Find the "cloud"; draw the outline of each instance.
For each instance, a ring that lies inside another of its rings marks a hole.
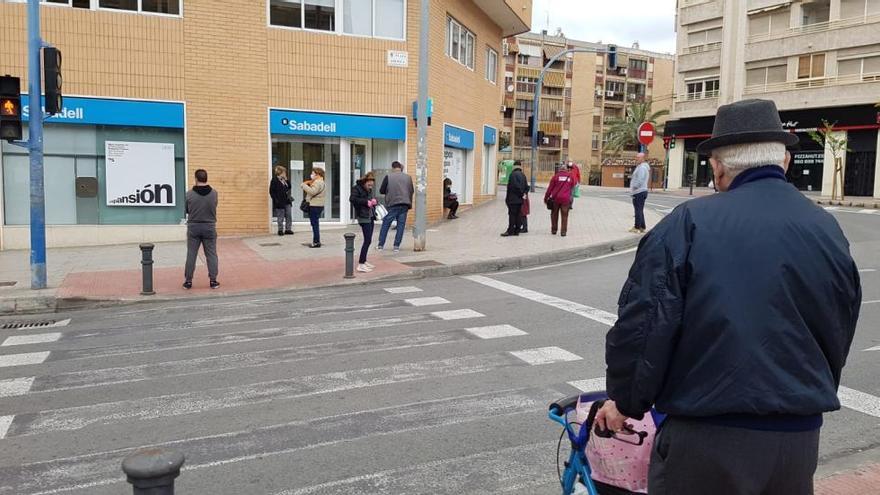
[[[662,52],[675,53],[675,22],[676,0],[534,0],[533,9],[532,30],[538,32],[544,29],[553,34],[559,27],[568,38],[585,41],[613,43],[623,46],[629,46],[638,41],[642,49]]]

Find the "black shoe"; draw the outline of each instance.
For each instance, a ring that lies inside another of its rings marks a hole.
[[[188,290],[192,288],[192,282],[190,281],[185,281],[183,284],[183,288]]]
[[[563,237],[566,237],[567,234],[564,232],[560,234],[562,238]]]
[[[295,233],[291,230],[288,230],[283,232],[283,235],[292,235]]]
[[[322,247],[321,243],[313,243],[308,247],[313,248],[318,248]]]
[[[528,229],[524,229],[519,232],[521,234],[523,234],[528,233]]]
[[[214,280],[212,281],[210,281],[210,288],[212,289],[216,289],[220,287],[220,285],[218,281]]]
[[[555,231],[551,231],[551,235],[555,235],[554,236],[558,233]]]
[[[283,236],[284,234],[284,232],[282,231],[278,231],[277,235],[279,236]]]
[[[517,236],[520,234],[516,233],[505,232],[501,234],[501,237]]]

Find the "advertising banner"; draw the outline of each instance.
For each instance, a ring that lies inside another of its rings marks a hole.
[[[176,205],[174,144],[165,143],[154,143],[107,141],[105,146],[106,160],[106,206],[168,207]]]

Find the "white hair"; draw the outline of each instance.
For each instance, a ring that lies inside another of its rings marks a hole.
[[[721,162],[724,167],[732,172],[740,172],[749,169],[769,165],[783,166],[785,158],[786,147],[783,143],[775,142],[739,144],[716,148],[712,153],[712,157]]]

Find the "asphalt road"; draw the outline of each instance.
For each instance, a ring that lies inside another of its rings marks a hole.
[[[188,460],[176,486],[178,494],[365,494],[558,493],[555,466],[557,427],[545,417],[549,402],[603,382],[603,343],[633,253],[510,273],[270,295],[146,305],[34,317],[58,321],[52,328],[0,329],[0,495],[67,493],[96,495],[130,493],[120,469],[121,460],[136,447],[159,444],[184,452]],[[880,222],[880,215],[842,209],[834,212],[850,237],[862,274],[866,304],[844,378],[846,408],[827,416],[821,446],[822,464],[837,462],[855,452],[880,453],[880,383],[877,379],[879,350],[866,350],[880,345],[880,270]],[[684,199],[652,194],[649,206],[666,212]]]

